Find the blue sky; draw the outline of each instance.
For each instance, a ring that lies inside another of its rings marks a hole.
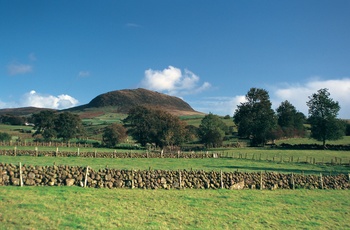
[[[311,94],[322,88],[328,88],[332,98],[340,103],[341,109],[339,116],[343,118],[350,118],[350,1],[333,0],[251,1],[247,0],[237,1],[178,0],[124,1],[36,1],[0,0],[0,108],[32,106],[62,109],[87,103],[96,96],[109,91],[142,87],[180,97],[198,111],[232,116],[237,105],[244,100],[244,96],[252,86],[268,90],[275,109],[283,100],[288,100],[300,111],[307,115],[306,101]]]

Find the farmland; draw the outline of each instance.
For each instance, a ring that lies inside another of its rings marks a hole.
[[[258,229],[268,228],[345,229],[350,227],[347,220],[350,212],[349,190],[291,189],[264,190],[248,189],[243,190],[213,189],[162,189],[152,190],[121,188],[117,189],[56,186],[51,187],[31,186],[1,186],[0,191],[0,229],[68,229],[72,228],[93,229],[109,229],[113,228],[134,229],[241,229],[251,228]],[[95,170],[102,170],[106,168],[134,170],[193,170],[233,172],[272,172],[288,174],[325,175],[348,174],[350,170],[350,151],[318,150],[295,150],[265,147],[259,148],[218,148],[199,151],[203,155],[207,152],[220,154],[219,158],[201,158],[195,159],[175,158],[101,158],[72,156],[68,157],[59,157],[18,155],[14,156],[0,155],[1,163],[44,166],[62,165],[90,167]],[[87,115],[83,121],[89,131],[93,133],[111,123],[126,118],[121,115],[113,115],[106,112],[92,118]],[[136,153],[143,153],[147,150],[94,148],[59,147],[60,152],[79,152]],[[33,140],[30,133],[31,127],[19,127],[1,125],[0,130],[29,142]],[[52,146],[13,146],[0,146],[0,151],[32,151],[36,148],[39,153],[43,151],[54,152],[59,149]],[[277,146],[282,143],[293,144],[320,144],[308,138],[292,139],[276,141]],[[189,124],[196,126],[200,124],[201,116],[184,116],[180,118]],[[348,136],[341,140],[329,142],[331,144],[340,144],[347,145],[350,141]],[[232,136],[227,142],[244,141]],[[232,119],[225,119],[226,124],[233,126]],[[94,138],[98,139],[101,134],[94,134]]]

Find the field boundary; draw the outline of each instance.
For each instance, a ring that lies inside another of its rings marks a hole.
[[[135,188],[144,189],[230,189],[234,190],[247,189],[268,189],[272,190],[279,189],[350,189],[350,174],[326,175],[321,175],[287,174],[271,172],[250,173],[242,172],[221,172],[214,171],[208,172],[201,170],[129,170],[111,169],[107,168],[98,170],[94,170],[88,166],[84,167],[78,166],[55,165],[51,166],[33,166],[29,165],[0,163],[0,186],[76,186],[96,188],[127,188],[131,189]]]

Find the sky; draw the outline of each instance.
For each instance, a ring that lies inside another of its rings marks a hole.
[[[96,96],[113,90],[144,88],[179,97],[188,103],[197,111],[222,115],[233,115],[238,105],[243,102],[248,91],[253,87],[267,90],[275,110],[283,101],[288,100],[301,112],[308,116],[307,100],[321,88],[329,89],[330,97],[341,105],[339,117],[350,119],[350,0],[295,0],[291,1],[279,0],[219,0],[215,1],[201,0],[138,0],[70,1],[0,0],[0,108],[13,108],[30,106],[62,109],[89,103]]]

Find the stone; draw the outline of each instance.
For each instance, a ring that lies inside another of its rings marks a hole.
[[[33,179],[29,178],[27,178],[25,182],[25,185],[31,186],[35,185],[35,181]]]
[[[66,186],[73,186],[75,182],[75,179],[67,179],[65,180]]]
[[[237,183],[236,183],[230,186],[230,189],[233,190],[240,190],[244,189],[245,184],[244,181],[242,181]]]
[[[35,173],[31,172],[28,174],[28,178],[33,179],[35,178]]]
[[[19,178],[11,178],[12,185],[16,185],[16,186],[20,185],[20,181]]]

